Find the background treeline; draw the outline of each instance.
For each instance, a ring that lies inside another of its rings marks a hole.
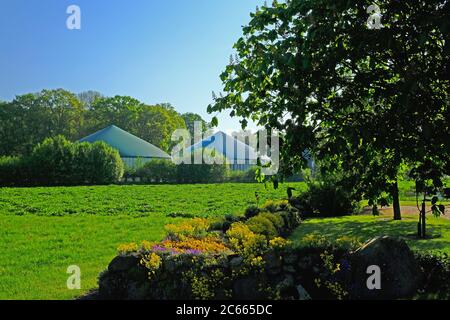
[[[30,154],[35,146],[48,138],[62,135],[70,141],[75,141],[106,127],[113,124],[151,143],[165,151],[169,151],[171,147],[171,134],[175,129],[186,128],[193,130],[193,121],[202,121],[206,126],[206,122],[198,115],[190,113],[180,114],[169,104],[147,105],[132,97],[124,96],[106,97],[97,92],[89,91],[77,94],[61,89],[55,90],[44,90],[40,92],[21,95],[9,102],[0,102],[0,156],[13,156]]]
[[[116,183],[122,178],[124,171],[123,163],[117,150],[102,142],[90,143],[74,143],[70,142],[62,136],[58,136],[54,138],[48,138],[42,143],[37,145],[29,155],[24,156],[4,157],[0,157],[0,186],[43,186],[76,185],[95,185]]]
[[[172,161],[164,160],[152,160],[135,169],[129,168],[125,168],[124,182],[133,183],[139,182],[146,184],[174,184],[197,183],[211,183],[234,182],[255,182],[255,168],[251,168],[246,171],[231,171],[227,165],[217,164],[183,164],[175,165]]]

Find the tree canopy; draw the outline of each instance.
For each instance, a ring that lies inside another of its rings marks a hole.
[[[33,147],[47,138],[62,135],[71,141],[75,141],[94,132],[113,124],[145,140],[166,151],[171,147],[171,134],[175,129],[186,128],[185,121],[178,112],[169,104],[147,105],[134,98],[126,96],[105,97],[96,91],[89,91],[76,95],[62,89],[55,90],[45,90],[35,94],[26,94],[18,96],[11,102],[0,102],[0,155],[15,155],[28,154],[32,151]]]
[[[369,29],[367,8],[373,3],[368,1],[346,0],[292,0],[284,3],[273,2],[271,6],[264,6],[251,15],[251,22],[243,28],[243,35],[234,46],[237,52],[221,75],[225,93],[207,108],[209,112],[231,109],[231,116],[243,117],[243,128],[250,118],[266,128],[280,130],[283,135],[280,158],[287,173],[298,170],[305,164],[300,154],[309,149],[317,159],[333,159],[333,164],[356,174],[358,186],[373,198],[394,185],[401,165],[407,163],[415,167],[422,176],[432,171],[432,180],[439,186],[442,175],[450,173],[449,89],[450,53],[450,2],[444,0],[416,1],[382,0],[377,2],[382,14],[380,29]]]

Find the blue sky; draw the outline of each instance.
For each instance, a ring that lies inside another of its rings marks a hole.
[[[0,0],[0,100],[12,100],[15,95],[54,88],[63,88],[76,93],[87,90],[95,90],[107,95],[129,95],[149,104],[168,102],[174,105],[179,112],[196,112],[209,119],[205,109],[211,101],[211,92],[222,88],[219,76],[228,62],[232,46],[242,33],[242,26],[249,22],[251,13],[264,0],[58,0]],[[81,30],[70,30],[66,29],[67,7],[73,4],[81,7]],[[220,129],[238,129],[238,121],[230,119],[226,114],[219,116]]]

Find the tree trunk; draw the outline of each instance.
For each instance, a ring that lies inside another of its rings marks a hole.
[[[398,182],[396,181],[393,186],[392,189],[393,205],[394,216],[394,220],[402,220],[400,204],[399,193]]]

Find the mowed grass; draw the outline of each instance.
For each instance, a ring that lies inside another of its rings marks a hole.
[[[190,217],[211,217],[229,214],[242,214],[247,206],[256,204],[255,192],[259,192],[259,205],[266,201],[286,198],[286,189],[289,185],[297,189],[296,193],[306,189],[305,183],[283,183],[278,190],[257,183],[249,184],[173,185],[149,186],[105,186],[83,187],[27,188],[0,188],[0,299],[74,299],[97,287],[97,278],[116,254],[117,245],[124,243],[160,240],[164,235],[164,225],[177,222]],[[381,234],[405,235],[414,234],[416,219],[407,216],[403,222],[393,222],[391,217],[352,216],[343,218],[307,220],[296,232],[292,238],[298,241],[306,234],[317,232],[333,239],[345,234],[359,236],[362,241]],[[429,218],[431,232],[443,237],[424,241],[407,240],[416,249],[442,249],[449,252],[449,220]],[[68,290],[66,286],[67,277],[66,270],[69,265],[78,265],[81,269],[81,290]],[[401,187],[402,200],[411,201],[411,186],[404,183]]]
[[[115,186],[71,187],[37,188],[0,188],[0,214],[11,215],[65,216],[90,215],[148,217],[157,214],[177,215],[208,216],[242,213],[247,206],[256,204],[255,191],[259,194],[261,204],[270,199],[279,199],[287,197],[286,188],[291,185],[300,191],[306,188],[305,183],[291,183],[282,185],[276,191],[272,186],[254,183],[246,184],[231,184],[186,185]]]
[[[376,217],[367,215],[363,216],[352,216],[329,218],[319,218],[306,220],[291,236],[290,239],[300,246],[305,245],[304,239],[307,235],[314,234],[323,236],[327,239],[332,242],[341,237],[347,236],[356,238],[362,242],[365,242],[377,236],[382,236],[386,235],[399,237],[404,239],[413,250],[441,251],[450,254],[450,220],[445,218],[436,218],[430,214],[427,220],[427,231],[430,239],[420,240],[416,238],[417,230],[418,216],[410,215],[404,216],[402,221],[394,221],[391,216],[382,216]]]
[[[0,299],[69,299],[74,298],[96,287],[98,274],[103,271],[115,254],[119,243],[135,242],[139,243],[143,240],[159,240],[163,236],[164,224],[178,219],[169,219],[162,215],[155,214],[154,216],[145,218],[90,216],[72,216],[56,217],[0,215],[0,283]],[[66,284],[67,277],[66,270],[69,265],[78,265],[81,269],[81,280],[82,290],[68,290]]]
[[[97,279],[100,272],[104,270],[115,255],[119,244],[134,242],[139,243],[143,240],[156,241],[164,237],[164,224],[180,222],[183,218],[172,218],[173,214],[183,216],[200,216],[209,217],[228,214],[242,214],[246,206],[256,203],[255,191],[259,192],[261,205],[268,199],[281,199],[286,197],[286,189],[288,185],[301,190],[305,184],[291,183],[280,186],[278,190],[259,184],[183,185],[145,186],[110,186],[55,188],[5,188],[0,190],[0,299],[72,299],[84,294],[97,287]],[[78,265],[81,269],[81,290],[68,290],[66,285],[67,277],[66,270],[69,265]]]

